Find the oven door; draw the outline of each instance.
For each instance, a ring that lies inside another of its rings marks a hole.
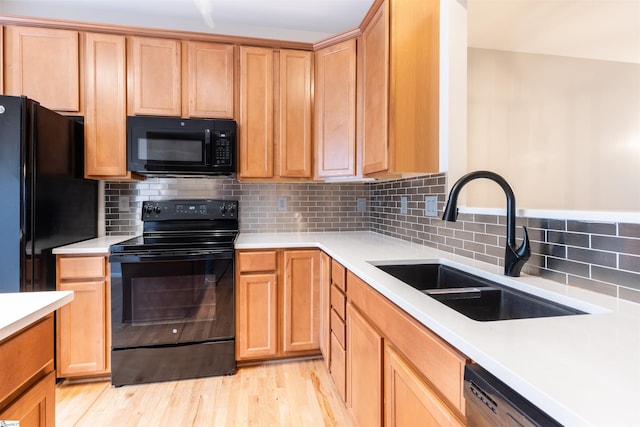
[[[235,331],[234,258],[232,249],[218,252],[206,253],[151,255],[111,255],[111,298],[112,346],[113,350],[191,343],[202,343],[234,339]]]

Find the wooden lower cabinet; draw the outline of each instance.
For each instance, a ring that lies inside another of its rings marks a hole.
[[[260,273],[240,275],[236,288],[237,305],[236,316],[236,356],[238,360],[247,359],[270,358],[276,356],[278,351],[277,332],[278,328],[277,317],[277,278],[275,273]]]
[[[384,297],[352,273],[347,270],[346,289],[347,293],[346,324],[347,333],[345,346],[347,359],[346,378],[347,404],[359,426],[412,426],[420,419],[420,425],[437,426],[464,426],[463,376],[465,364],[469,361],[466,357]],[[336,380],[339,390],[342,385]]]
[[[380,426],[382,419],[382,386],[383,337],[376,330],[350,303],[347,307],[347,380],[347,404],[351,409],[353,415],[360,426]]]
[[[18,420],[21,427],[51,427],[55,425],[55,383],[54,360],[54,326],[53,313],[0,342],[0,420]]]
[[[319,328],[320,324],[320,250],[275,250],[256,251],[237,251],[236,302],[236,357],[238,361],[271,359],[318,354],[320,350]]]
[[[110,374],[110,313],[108,309],[110,296],[110,282],[107,258],[101,254],[82,256],[57,255],[57,290],[70,290],[74,292],[74,301],[59,309],[56,324],[57,336],[57,377],[62,378],[71,378],[104,376]]]
[[[0,411],[0,420],[6,421],[11,420],[19,420],[19,427],[51,427],[55,426],[55,373],[51,372],[22,394],[19,398],[6,408]]]
[[[465,425],[456,417],[452,413],[433,390],[426,384],[422,378],[398,352],[389,344],[384,345],[384,425],[391,427],[414,426],[418,419],[421,425],[436,427],[440,426],[461,427]]]

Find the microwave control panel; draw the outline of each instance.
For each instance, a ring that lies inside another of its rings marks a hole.
[[[233,137],[233,132],[224,132],[216,131],[214,133],[213,156],[213,164],[217,166],[231,165],[233,157],[232,150],[233,152],[233,145],[231,141]]]

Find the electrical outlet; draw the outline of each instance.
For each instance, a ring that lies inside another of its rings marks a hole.
[[[366,210],[366,198],[357,198],[357,212],[365,212]]]
[[[286,211],[287,209],[287,198],[283,196],[279,196],[277,199],[277,210],[280,211]]]
[[[127,196],[120,196],[118,202],[118,211],[121,212],[129,212],[130,208],[129,206],[130,200],[131,199]]]
[[[403,214],[407,214],[408,212],[408,201],[407,196],[401,196],[401,200],[400,213]]]
[[[430,195],[432,196],[425,196],[425,216],[432,217],[437,217],[438,215],[438,203],[437,196]]]

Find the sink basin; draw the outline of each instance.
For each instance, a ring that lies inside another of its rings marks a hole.
[[[436,264],[405,264],[383,265],[374,265],[378,268],[384,271],[392,276],[421,291],[439,289],[479,287],[491,286],[493,282],[444,265],[435,263]]]
[[[492,321],[587,314],[583,311],[508,287],[480,277],[440,264],[408,264],[374,265],[378,268],[475,321]]]

